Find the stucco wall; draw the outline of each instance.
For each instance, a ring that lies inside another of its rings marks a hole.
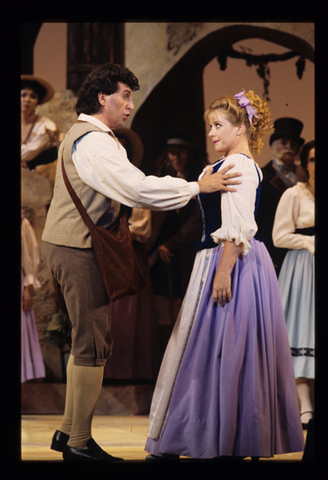
[[[240,25],[247,25],[255,27],[264,27],[268,29],[293,35],[302,39],[314,48],[314,23],[254,22],[247,22],[240,24],[229,22],[182,23],[176,24],[171,24],[169,30],[167,22],[126,22],[125,27],[125,62],[127,67],[137,74],[141,87],[134,99],[135,109],[129,120],[128,127],[133,120],[133,116],[152,90],[172,67],[179,61],[192,46],[212,32],[231,26]]]

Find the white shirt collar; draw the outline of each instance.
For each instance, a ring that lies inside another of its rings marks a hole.
[[[91,115],[86,115],[88,114],[81,113],[78,118],[78,120],[85,121],[89,122],[107,132],[111,131],[111,129],[109,128],[102,122],[98,119]]]
[[[275,161],[277,165],[284,165],[284,161],[283,163],[281,160],[274,158],[274,162]]]

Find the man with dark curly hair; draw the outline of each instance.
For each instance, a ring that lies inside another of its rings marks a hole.
[[[109,228],[118,216],[121,203],[130,207],[158,210],[168,210],[182,207],[196,194],[217,191],[236,191],[228,186],[241,182],[230,178],[238,176],[225,173],[230,169],[217,173],[210,172],[199,182],[188,182],[179,178],[146,176],[128,160],[125,149],[117,140],[112,130],[122,127],[134,107],[131,94],[139,88],[138,78],[127,68],[114,64],[104,64],[94,69],[86,79],[79,93],[76,108],[78,119],[66,135],[59,152],[59,160],[62,155],[67,175],[73,188],[82,202],[94,224]],[[63,453],[64,460],[98,460],[113,461],[122,460],[108,454],[91,437],[91,424],[96,404],[101,390],[104,367],[111,352],[112,342],[110,328],[110,302],[93,249],[89,231],[72,201],[64,183],[60,161],[57,169],[53,200],[50,206],[43,235],[43,252],[47,263],[61,287],[72,326],[72,346],[67,368],[67,385],[65,411],[61,425],[54,435],[51,448]]]

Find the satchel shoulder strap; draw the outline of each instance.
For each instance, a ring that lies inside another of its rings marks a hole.
[[[82,218],[89,230],[93,238],[95,232],[95,227],[86,210],[81,201],[76,194],[67,176],[66,171],[64,165],[64,144],[61,153],[61,165],[64,182],[69,193],[74,203]],[[87,123],[78,119],[76,123],[86,124],[86,131],[81,133],[83,135],[91,130],[100,130],[99,128],[93,125]],[[120,204],[120,211],[117,217],[112,226],[114,226],[119,220],[121,216],[125,213],[125,209]],[[119,143],[115,135],[110,131],[109,134]],[[76,141],[76,138],[73,140]]]
[[[94,225],[86,211],[86,210],[82,203],[76,194],[67,176],[66,171],[64,165],[63,156],[63,152],[64,148],[63,147],[61,154],[61,163],[62,171],[64,182],[69,193],[75,205],[86,225],[89,228],[90,232],[94,229]]]

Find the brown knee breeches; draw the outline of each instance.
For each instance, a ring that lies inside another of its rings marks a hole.
[[[93,249],[80,249],[54,245],[43,241],[43,251],[44,257],[49,267],[59,284],[65,300],[68,313],[72,326],[72,348],[71,352],[74,357],[74,364],[84,366],[104,366],[111,352],[112,342],[110,327],[110,302]]]

